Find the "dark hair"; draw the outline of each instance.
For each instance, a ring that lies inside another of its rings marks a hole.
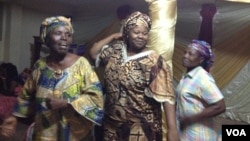
[[[18,73],[17,68],[14,64],[10,63],[2,63],[0,66],[0,70],[2,74],[3,75],[4,73],[4,76],[1,77],[5,77],[5,83],[6,81],[7,90],[3,85],[1,80],[0,83],[0,93],[2,93],[2,94],[11,96],[13,95],[12,91],[10,94],[11,83],[14,81],[18,82],[17,81],[18,77]]]
[[[133,7],[130,6],[130,5],[124,4],[126,5],[122,5],[118,7],[116,13],[117,11],[117,15],[119,19],[124,19],[133,12]]]
[[[7,75],[7,77],[6,75],[7,79],[9,79],[16,78],[18,75],[17,67],[13,64],[11,63],[2,63],[0,66],[1,69],[6,71]]]

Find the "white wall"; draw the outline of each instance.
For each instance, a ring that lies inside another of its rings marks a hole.
[[[6,6],[2,5],[1,6],[2,9],[0,9],[1,11],[1,15],[2,13],[1,18],[3,19],[0,19],[1,25],[3,27],[0,27],[1,28],[0,33],[1,38],[0,43],[0,64],[4,59],[4,55],[3,57],[4,52],[5,36],[4,38],[5,34],[4,34],[6,27],[6,22],[2,22],[5,21],[6,21],[6,16],[3,15],[7,15],[4,13],[6,12],[5,7]]]
[[[50,11],[50,12],[35,10],[21,6],[13,4],[4,4],[3,20],[3,24],[2,39],[0,42],[0,62],[10,62],[16,65],[18,69],[19,73],[20,72],[26,67],[30,67],[31,59],[31,47],[34,43],[33,36],[37,36],[39,35],[40,25],[44,18],[51,16],[58,15],[58,11],[54,13]],[[68,16],[70,12],[69,12],[65,10],[64,14]]]

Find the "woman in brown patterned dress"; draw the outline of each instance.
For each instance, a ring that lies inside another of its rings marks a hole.
[[[146,46],[148,39],[148,34],[151,27],[151,21],[148,15],[138,12],[133,12],[126,20],[122,33],[115,33],[94,44],[90,51],[91,57],[96,60],[96,67],[101,65],[105,67],[104,76],[104,82],[106,98],[105,101],[105,113],[103,126],[104,134],[104,141],[162,141],[162,117],[161,106],[162,104],[165,111],[168,129],[167,136],[168,141],[178,141],[178,135],[176,127],[175,110],[175,98],[173,89],[171,73],[169,67],[162,57],[155,52],[146,48]]]

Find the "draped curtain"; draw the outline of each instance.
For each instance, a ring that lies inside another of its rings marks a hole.
[[[149,33],[149,40],[147,46],[149,48],[154,50],[163,56],[163,57],[166,61],[170,67],[172,74],[172,58],[174,50],[175,32],[175,28],[177,16],[177,9],[176,0],[144,0],[148,2],[149,8],[148,6],[149,12],[149,16],[151,17],[152,21],[152,27]],[[167,140],[166,135],[167,131],[167,127],[165,113],[166,113],[162,107],[162,115],[163,139],[161,140],[165,141]]]
[[[250,39],[250,24],[248,27],[241,30],[222,42],[217,44],[213,46],[213,50],[215,55],[215,62],[212,68],[211,69],[211,73],[215,78],[216,81],[219,88],[222,89],[231,82],[231,81],[237,74],[246,64],[247,62],[250,58],[250,51],[249,47],[250,43],[249,37]],[[174,80],[179,81],[182,75],[185,71],[185,69],[182,65],[181,60],[186,44],[182,44],[176,41],[175,45],[173,57],[173,58]],[[246,36],[241,36],[241,35],[245,35]]]
[[[202,18],[199,34],[198,39],[201,40],[208,42],[211,46],[212,45],[213,31],[213,18],[216,12],[217,12],[216,5],[213,3],[204,3],[206,4],[202,4],[202,8],[201,9],[200,14],[202,17]]]
[[[215,63],[211,70],[211,72],[215,79],[219,87],[222,91],[225,97],[227,109],[226,113],[222,115],[222,116],[236,120],[244,121],[250,123],[247,117],[250,117],[249,100],[249,62],[250,51],[249,47],[250,43],[250,3],[241,3],[235,2],[232,6],[232,2],[220,1],[216,1],[215,5],[217,11],[213,18],[213,49],[215,53]],[[200,25],[202,18],[199,12],[202,9],[195,7],[198,9],[183,8],[177,7],[177,12],[175,8],[164,9],[169,11],[168,16],[164,15],[170,22],[172,17],[172,23],[165,20],[167,23],[165,24],[169,29],[165,31],[161,31],[162,28],[156,29],[155,33],[159,32],[159,33],[160,37],[169,38],[163,42],[159,42],[160,45],[153,47],[152,48],[156,50],[171,62],[173,71],[173,76],[175,84],[177,84],[185,70],[182,66],[181,59],[185,46],[193,39],[198,37]],[[76,29],[76,36],[84,32],[84,36],[78,36],[78,42],[82,43],[87,41],[91,44],[96,41],[104,37],[108,34],[119,30],[120,24],[120,19],[112,20],[106,17],[103,17],[98,16],[95,23],[107,21],[110,23],[105,27],[91,39],[86,39],[85,37],[90,31],[92,33],[95,29],[92,28],[94,24],[85,25],[83,29],[86,31],[81,32],[82,28]],[[92,21],[94,15],[87,15],[84,13],[83,18],[79,17],[75,22],[80,23],[90,18]],[[176,26],[174,20],[175,16],[173,16],[176,11],[177,13]],[[162,18],[160,13],[156,18]],[[169,48],[174,50],[167,51]],[[99,74],[103,74],[101,70]],[[171,5],[165,5],[167,7]],[[168,40],[172,38],[174,40]],[[158,38],[159,36],[154,36]],[[170,53],[170,55],[166,54]]]
[[[247,63],[236,76],[227,86],[222,89],[222,93],[223,93],[225,97],[226,107],[226,112],[221,115],[221,117],[228,118],[232,120],[241,121],[245,122],[249,124],[250,124],[250,108],[249,110],[250,104],[249,100],[250,98],[250,94],[249,96],[250,88],[250,59]]]
[[[236,3],[224,1],[216,1],[216,4],[215,2],[217,12],[215,14],[213,18],[212,26],[213,30],[213,40],[212,38],[213,45],[215,45],[230,37],[233,34],[245,28],[249,25],[250,25],[250,3]],[[177,10],[177,21],[175,29],[176,41],[174,41],[179,43],[177,44],[187,44],[193,39],[198,37],[200,30],[200,25],[202,21],[202,18],[200,14],[201,6],[197,7],[192,7],[192,9],[188,8],[183,8],[179,6]]]
[[[221,90],[225,98],[226,106],[226,112],[220,115],[220,116],[234,120],[242,121],[250,124],[250,104],[249,100],[250,96],[249,94],[250,90],[250,51],[249,47],[250,43],[250,24],[248,27],[244,28],[221,42],[213,46],[213,50],[215,54],[215,63],[211,69],[211,74],[213,75],[218,86]],[[176,42],[173,57],[174,82],[177,84],[185,70],[181,64],[181,60],[185,46],[186,45]]]

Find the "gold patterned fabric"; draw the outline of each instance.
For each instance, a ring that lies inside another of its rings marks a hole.
[[[162,141],[162,121],[161,102],[168,102],[171,104],[175,104],[175,99],[172,85],[170,68],[161,56],[160,56],[154,51],[147,51],[131,56],[127,56],[126,47],[122,41],[118,41],[103,48],[99,56],[100,63],[105,66],[104,78],[105,92],[106,97],[105,104],[104,129],[104,140],[109,141],[113,140],[118,141],[136,141],[134,140],[143,141]]]
[[[166,61],[170,67],[172,75],[173,75],[172,57],[173,57],[175,40],[175,28],[177,17],[177,7],[176,0],[144,0],[148,3],[149,7],[148,6],[149,11],[149,15],[152,21],[152,25],[151,29],[149,33],[149,40],[147,46],[151,49],[155,50],[157,53],[161,54]],[[163,140],[166,141],[166,131],[167,133],[166,120],[164,115],[162,119],[163,131]],[[164,112],[163,110],[162,108],[162,112]]]
[[[177,11],[176,0],[145,0],[148,2],[149,8],[149,15],[152,21],[152,25],[151,29],[149,33],[149,40],[147,46],[151,49],[155,50],[155,51],[163,56],[163,57],[167,62],[171,69],[172,71],[172,58],[174,50],[175,32],[175,28],[177,16]]]

